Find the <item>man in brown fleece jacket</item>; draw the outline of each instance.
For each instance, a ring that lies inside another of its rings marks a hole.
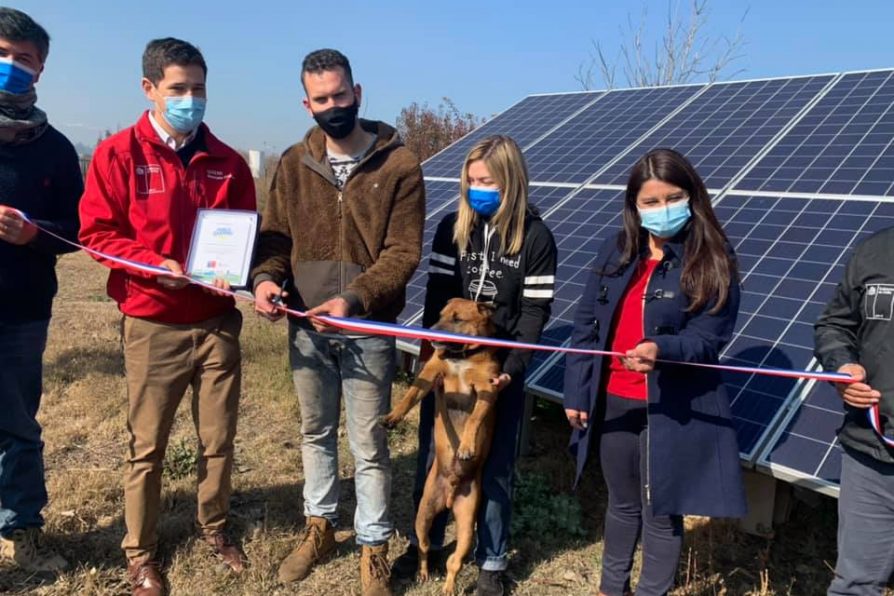
[[[334,50],[318,50],[305,57],[302,70],[306,109],[317,122],[301,142],[289,148],[280,158],[265,209],[253,277],[257,312],[274,320],[282,316],[275,303],[279,296],[290,306],[314,314],[360,317],[393,323],[404,306],[406,284],[419,262],[425,210],[423,176],[418,160],[401,142],[395,130],[385,123],[357,119],[362,89],[354,84],[348,58]],[[362,545],[361,574],[364,595],[390,594],[387,543],[393,531],[389,510],[391,473],[386,434],[376,419],[388,411],[396,357],[394,338],[345,334],[314,319],[289,321],[290,360],[301,413],[306,530],[299,544],[280,566],[279,575],[283,583],[304,579],[314,564],[334,551],[339,486],[337,448],[340,400],[345,400],[347,434],[354,459],[357,508],[354,520],[357,542]],[[282,291],[288,279],[294,283],[293,291]]]

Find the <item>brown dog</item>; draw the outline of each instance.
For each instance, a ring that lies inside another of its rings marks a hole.
[[[454,592],[456,576],[473,543],[474,528],[480,493],[482,468],[490,447],[494,424],[497,391],[490,380],[500,375],[500,366],[495,354],[496,349],[478,344],[437,344],[433,343],[436,351],[392,412],[382,418],[382,424],[390,428],[397,424],[435,386],[436,412],[434,428],[435,459],[426,481],[415,524],[419,548],[419,581],[427,581],[429,574],[427,556],[430,545],[428,534],[434,517],[446,508],[452,509],[456,524],[456,549],[447,562],[447,574],[443,592],[450,595]],[[487,337],[493,335],[492,306],[456,298],[449,301],[433,329],[468,335]],[[443,385],[436,383],[439,378],[443,380]]]

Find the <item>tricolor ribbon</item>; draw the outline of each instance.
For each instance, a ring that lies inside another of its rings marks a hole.
[[[886,435],[884,431],[881,416],[880,407],[878,402],[867,409],[867,413],[870,423],[870,424],[879,436],[888,447],[894,448],[894,439]]]
[[[327,315],[309,315],[304,311],[277,306],[278,311],[299,318],[313,318],[349,332],[458,344],[475,344],[502,348],[602,356],[625,357],[624,353],[609,351],[527,343],[495,338],[472,336],[418,327],[393,324],[346,317],[335,317]],[[164,267],[150,265],[106,254],[71,241],[40,226],[21,211],[16,210],[22,218],[42,232],[85,252],[141,272],[170,277],[187,279],[190,283],[242,301],[254,302],[253,298],[228,290],[223,290],[207,282],[185,275],[177,274]],[[807,379],[837,383],[850,383],[854,380],[850,375],[836,372],[814,371],[673,361],[658,359],[657,362],[717,370],[777,377]],[[867,410],[870,423],[887,445],[894,447],[894,439],[884,435],[879,408],[877,404]]]

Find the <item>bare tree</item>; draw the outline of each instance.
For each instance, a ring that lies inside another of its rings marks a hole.
[[[444,97],[436,110],[425,104],[412,103],[401,110],[396,122],[397,129],[406,146],[417,154],[421,162],[473,130],[483,123],[484,119],[469,113],[461,113],[451,99]]]
[[[669,0],[661,39],[649,44],[648,17],[647,5],[644,0],[638,23],[629,13],[626,28],[621,28],[622,42],[616,54],[611,58],[598,40],[591,40],[592,47],[589,58],[580,64],[575,78],[585,91],[596,87],[598,74],[604,87],[610,89],[615,87],[619,68],[627,85],[637,87],[682,84],[702,80],[713,82],[722,77],[730,78],[744,71],[740,68],[733,70],[735,64],[744,57],[743,51],[746,43],[742,33],[742,25],[748,13],[747,8],[740,19],[738,28],[732,36],[711,34],[708,30],[709,16],[709,0],[688,0],[688,12],[682,15],[681,0]]]

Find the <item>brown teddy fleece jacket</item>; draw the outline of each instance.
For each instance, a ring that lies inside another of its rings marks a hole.
[[[288,306],[299,309],[312,308],[333,297],[340,296],[348,300],[351,316],[393,323],[405,304],[405,287],[420,261],[425,208],[425,189],[421,167],[415,155],[404,146],[394,128],[382,122],[360,120],[363,129],[377,136],[372,148],[355,168],[340,192],[326,155],[324,134],[319,127],[313,127],[302,141],[285,150],[278,163],[263,216],[252,276],[255,287],[260,281],[271,280],[281,286],[286,279],[293,279],[294,286],[288,298]]]

